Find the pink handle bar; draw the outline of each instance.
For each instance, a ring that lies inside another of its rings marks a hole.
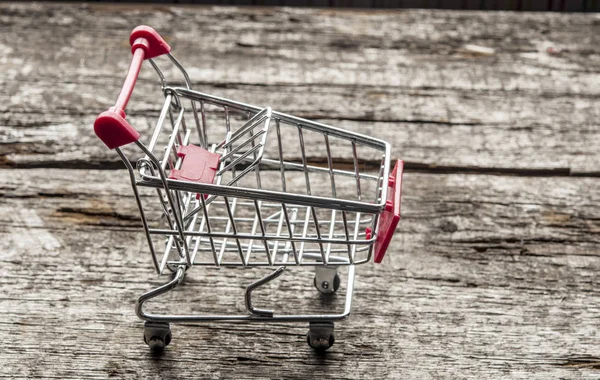
[[[121,91],[113,107],[102,113],[96,119],[94,125],[94,130],[96,134],[110,150],[137,141],[141,135],[125,120],[125,109],[128,103],[136,83],[143,61],[152,58],[169,53],[171,48],[157,32],[153,28],[141,25],[135,28],[130,35],[130,42],[132,53],[132,57],[131,64]]]

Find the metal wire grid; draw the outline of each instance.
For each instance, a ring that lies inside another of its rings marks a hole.
[[[138,144],[147,155],[137,163],[140,178],[136,179],[136,186],[155,188],[160,216],[157,226],[150,226],[151,220],[145,220],[144,225],[157,270],[161,273],[167,268],[173,269],[181,265],[240,266],[319,265],[347,265],[364,263],[370,260],[373,237],[366,234],[367,227],[376,232],[378,218],[387,187],[389,146],[385,142],[273,111],[190,90],[187,75],[185,88],[166,87],[163,74],[158,70],[163,86],[165,101],[148,147]],[[221,155],[214,184],[200,184],[161,178],[166,173],[181,166],[182,158],[177,156],[177,148],[192,143]],[[317,148],[326,152],[326,162],[311,162],[306,141],[312,144],[322,141]],[[380,158],[381,163],[375,173],[360,166],[362,154]],[[160,244],[160,235],[165,239],[162,257],[159,261],[154,246]],[[161,156],[159,167],[148,157],[153,155]],[[193,120],[195,128],[187,127],[186,118]],[[217,136],[226,136],[222,141],[210,141]],[[334,153],[344,149],[344,154]]]

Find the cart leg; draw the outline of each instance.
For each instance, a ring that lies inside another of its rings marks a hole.
[[[322,351],[326,350],[332,346],[335,342],[334,333],[334,322],[310,322],[309,327],[309,331],[307,335],[307,341],[308,345],[317,351]]]
[[[314,285],[317,289],[317,290],[323,294],[331,294],[337,291],[339,288],[341,280],[336,267],[332,266],[325,266],[321,267],[315,267]]]
[[[178,286],[184,279],[186,270],[185,266],[180,266],[175,273],[174,277],[167,283],[159,287],[149,291],[145,293],[139,297],[136,303],[135,310],[137,315],[140,319],[150,321],[154,320],[155,321],[161,317],[148,314],[143,311],[143,304],[147,301],[171,290]]]
[[[150,322],[146,321],[144,325],[144,342],[149,346],[152,351],[157,352],[161,351],[170,343],[172,336],[169,323],[155,322]]]
[[[273,272],[262,278],[247,286],[245,294],[245,300],[246,308],[250,314],[254,315],[261,316],[273,317],[274,310],[260,309],[253,307],[252,300],[252,291],[259,287],[264,285],[269,282],[275,279],[281,275],[285,269],[285,266],[281,266]]]

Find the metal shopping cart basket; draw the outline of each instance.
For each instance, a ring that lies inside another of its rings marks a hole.
[[[308,344],[315,349],[328,349],[333,343],[334,322],[345,319],[350,313],[354,284],[355,266],[371,261],[381,262],[399,220],[403,162],[398,160],[390,171],[390,145],[384,141],[278,112],[194,91],[186,71],[170,53],[170,46],[150,27],[140,26],[134,29],[130,37],[133,57],[123,88],[114,106],[97,117],[94,127],[97,136],[120,156],[128,171],[154,266],[158,274],[172,273],[172,278],[163,285],[142,295],[136,303],[136,314],[145,321],[144,340],[154,350],[162,350],[171,340],[170,323],[220,321],[257,322],[309,322]],[[192,266],[231,267],[271,267],[274,271],[248,285],[245,291],[245,315],[168,315],[147,313],[142,306],[146,301],[175,289]],[[314,266],[314,285],[322,294],[333,294],[341,285],[338,268],[348,266],[344,310],[331,313],[283,314],[253,306],[252,291],[281,276],[287,266]],[[125,110],[144,60],[148,60],[159,76],[165,101],[148,144],[141,142],[139,133],[125,119]],[[184,79],[182,87],[171,86],[153,58],[166,55]],[[122,147],[132,143],[141,151],[135,168]],[[152,191],[151,204],[141,191]]]

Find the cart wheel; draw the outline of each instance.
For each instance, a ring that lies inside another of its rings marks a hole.
[[[339,289],[341,282],[340,276],[336,272],[333,278],[333,287],[331,287],[330,282],[326,280],[322,280],[318,275],[315,275],[313,282],[315,287],[320,293],[325,294],[330,294],[335,292]]]
[[[307,335],[307,342],[310,347],[317,351],[324,351],[328,349],[333,345],[335,341],[334,332],[334,322],[311,322],[309,327],[309,331]]]
[[[161,352],[171,341],[172,335],[169,323],[145,322],[144,327],[144,341],[150,348],[154,352]]]

